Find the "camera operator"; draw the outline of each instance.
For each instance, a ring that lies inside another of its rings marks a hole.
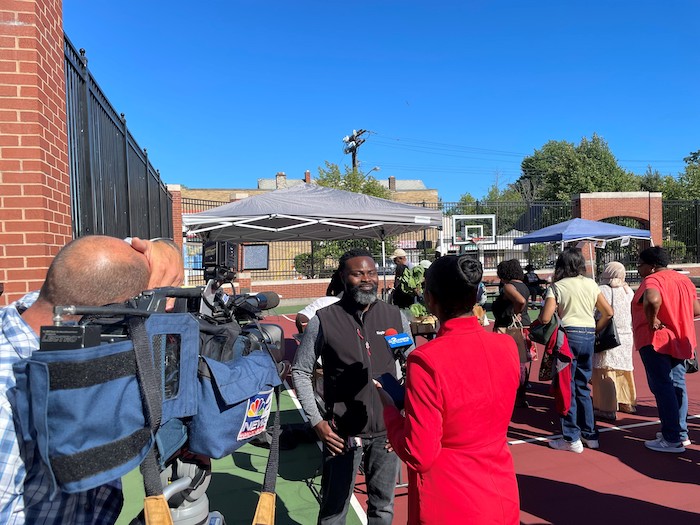
[[[134,237],[127,240],[135,250],[143,254],[146,258],[149,264],[149,268],[150,276],[148,286],[149,289],[172,286],[181,286],[184,282],[184,265],[182,255],[180,248],[173,240],[164,238],[154,239],[148,241]]]
[[[392,523],[394,494],[399,465],[398,459],[387,443],[380,399],[372,380],[386,372],[396,375],[396,364],[383,335],[389,329],[410,333],[409,323],[397,307],[377,300],[378,276],[375,262],[368,250],[354,249],[347,252],[340,258],[338,271],[344,286],[343,296],[339,302],[321,309],[310,319],[295,357],[293,377],[298,398],[313,427],[324,446],[320,512],[318,519],[319,524],[344,523],[353,491],[357,469],[364,462],[368,493],[368,521],[370,525]],[[323,361],[325,414],[323,418],[317,406],[312,386],[312,372],[319,355]]]
[[[86,236],[68,243],[56,256],[51,264],[40,292],[33,292],[0,311],[0,523],[56,523],[107,524],[115,522],[121,510],[123,501],[120,479],[88,491],[74,494],[61,492],[50,502],[51,486],[48,473],[42,464],[34,442],[20,443],[16,433],[10,404],[7,396],[8,390],[14,386],[13,364],[38,350],[40,327],[52,324],[53,306],[75,304],[96,306],[125,301],[151,286],[182,284],[182,261],[178,251],[166,242],[152,242],[133,238],[132,246],[120,239],[103,236]]]

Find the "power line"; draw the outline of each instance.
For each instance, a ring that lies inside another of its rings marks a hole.
[[[532,153],[527,154],[516,152],[444,143],[410,138],[390,137],[377,132],[373,132],[378,138],[372,141],[373,144],[380,145],[397,149],[412,150],[419,148],[422,152],[427,153],[442,154],[439,152],[451,152],[455,153],[460,152],[476,154],[481,154],[498,157],[519,157],[523,158],[532,155]],[[679,164],[683,162],[682,159],[617,159],[619,163],[674,164]],[[465,158],[476,158],[474,157],[462,157]]]

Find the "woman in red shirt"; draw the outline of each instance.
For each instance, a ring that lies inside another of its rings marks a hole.
[[[513,339],[507,335],[485,332],[472,312],[483,271],[481,263],[465,256],[445,256],[436,260],[427,271],[425,297],[428,308],[441,321],[437,339],[415,349],[407,358],[405,415],[401,414],[387,393],[380,389],[389,441],[400,458],[407,464],[409,476],[408,524],[519,524],[519,496],[513,463],[506,437],[520,375],[520,366],[517,347]]]
[[[700,314],[700,305],[695,287],[688,277],[667,267],[670,261],[668,251],[658,246],[645,249],[639,254],[638,271],[643,280],[632,300],[632,317],[634,344],[639,353],[646,371],[649,386],[656,399],[661,428],[655,439],[644,442],[647,448],[659,452],[682,453],[689,444],[687,423],[688,401],[685,379],[685,359],[691,358],[697,343],[693,317]]]

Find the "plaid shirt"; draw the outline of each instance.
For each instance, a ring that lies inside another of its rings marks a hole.
[[[38,293],[33,292],[7,307],[0,309],[0,524],[22,524],[27,523],[45,525],[58,524],[98,525],[114,523],[118,518],[123,502],[123,497],[119,480],[88,491],[75,494],[60,492],[51,502],[51,484],[49,475],[35,450],[34,442],[23,444],[21,452],[17,438],[10,404],[8,400],[8,390],[16,385],[12,365],[21,359],[29,357],[39,346],[38,338],[31,328],[25,323],[20,314],[36,300]]]

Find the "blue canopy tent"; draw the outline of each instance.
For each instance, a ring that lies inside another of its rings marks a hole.
[[[570,220],[540,229],[518,238],[514,239],[514,244],[527,244],[553,242],[559,242],[594,241],[609,241],[627,238],[650,240],[653,246],[650,230],[636,229],[598,221],[587,220],[579,218],[575,218]],[[589,258],[594,277],[595,277],[593,249],[589,244]]]
[[[603,240],[608,241],[620,239],[627,237],[631,238],[651,240],[651,234],[649,230],[638,229],[597,221],[588,220],[579,218],[575,218],[570,220],[537,230],[514,240],[514,244],[526,244],[550,242],[572,242],[585,240],[594,241]]]

